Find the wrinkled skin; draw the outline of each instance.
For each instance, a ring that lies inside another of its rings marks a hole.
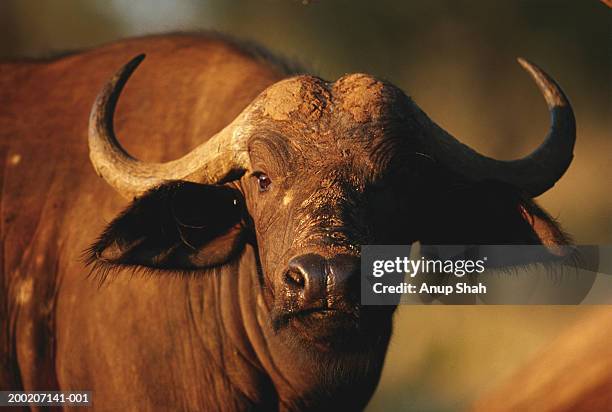
[[[519,190],[492,182],[471,182],[453,175],[414,146],[414,136],[423,132],[421,111],[398,89],[364,74],[348,75],[332,83],[307,75],[293,76],[279,65],[225,41],[212,38],[177,35],[127,41],[51,62],[0,66],[0,134],[2,145],[2,270],[0,320],[0,389],[92,389],[96,409],[159,410],[237,410],[362,409],[377,386],[391,332],[392,308],[376,309],[360,307],[357,284],[359,245],[370,243],[451,242],[514,243],[564,243],[563,235],[551,219]],[[117,110],[116,128],[129,152],[149,161],[176,158],[226,125],[250,104],[249,157],[253,168],[238,179],[219,186],[173,183],[150,192],[129,206],[95,175],[88,160],[86,137],[88,110],[99,89],[115,69],[140,52],[150,53],[147,62],[131,80]],[[297,255],[326,268],[325,281],[306,297],[290,265]],[[89,255],[95,273],[91,278],[81,254],[103,233]],[[454,207],[448,208],[448,192],[452,187]],[[261,177],[269,179],[266,190],[260,190]],[[181,225],[195,216],[198,225]],[[95,282],[111,274],[101,288]],[[104,228],[124,208],[123,215]]]

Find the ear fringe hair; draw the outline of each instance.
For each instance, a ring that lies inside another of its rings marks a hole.
[[[161,267],[152,267],[136,264],[109,261],[100,257],[96,251],[96,242],[82,253],[81,261],[90,269],[86,277],[93,280],[98,283],[98,288],[100,288],[116,279],[122,274],[128,274],[130,279],[135,277],[147,279],[152,278],[157,278],[161,276],[168,278],[195,279],[200,277],[213,275],[221,268],[229,266],[233,264],[234,259],[242,255],[243,251],[230,258],[225,262],[205,268],[180,269]]]

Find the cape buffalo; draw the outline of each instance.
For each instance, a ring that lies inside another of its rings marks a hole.
[[[278,410],[362,409],[378,384],[391,332],[394,307],[361,306],[358,298],[360,244],[409,244],[415,241],[437,244],[543,244],[550,247],[567,242],[558,225],[531,200],[553,186],[571,163],[575,135],[573,110],[558,85],[536,65],[518,60],[538,85],[552,114],[552,128],[539,149],[517,161],[499,161],[477,153],[440,128],[399,88],[366,74],[349,74],[331,82],[309,75],[258,48],[214,35],[177,34],[131,39],[55,59],[12,62],[0,64],[1,220],[0,390],[93,390],[93,405],[100,410]],[[140,69],[134,71],[142,59],[141,52],[149,56]]]

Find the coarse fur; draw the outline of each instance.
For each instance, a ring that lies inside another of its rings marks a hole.
[[[365,407],[379,380],[390,336],[394,307],[375,308],[360,305],[358,289],[359,246],[363,244],[450,243],[544,244],[551,247],[568,242],[557,224],[518,189],[499,182],[476,182],[452,173],[427,150],[428,120],[418,106],[397,87],[365,74],[349,74],[331,83],[272,57],[266,50],[209,34],[174,34],[126,40],[53,60],[0,64],[0,133],[2,168],[2,262],[0,320],[0,389],[41,390],[92,389],[96,408],[194,410],[359,410]],[[128,204],[94,173],[88,158],[87,131],[88,112],[101,86],[126,62],[143,51],[149,57],[130,81],[116,111],[116,132],[129,153],[148,161],[163,161],[179,157],[226,126],[248,107],[250,171],[215,185],[168,181]],[[90,270],[104,285],[87,278]],[[113,282],[103,282],[112,272]]]

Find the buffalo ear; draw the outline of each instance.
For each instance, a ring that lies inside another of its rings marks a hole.
[[[98,239],[86,252],[88,263],[105,268],[113,268],[125,266],[142,266],[151,268],[184,271],[214,267],[226,263],[242,251],[247,238],[245,226],[247,213],[242,195],[237,189],[224,185],[204,185],[181,181],[173,181],[159,186],[133,201],[131,205],[110,223]]]
[[[530,199],[521,203],[519,207],[520,214],[529,225],[538,238],[541,244],[547,247],[550,252],[558,255],[562,255],[566,249],[558,246],[569,244],[569,236],[563,232],[559,224],[545,211],[536,204],[533,200]]]
[[[424,238],[422,243],[456,245],[475,244],[501,245],[514,244],[522,245],[541,244],[547,247],[552,254],[562,249],[556,246],[569,244],[569,240],[557,223],[531,199],[512,186],[496,181],[484,181],[476,183],[464,184],[435,196],[435,204],[428,213],[427,225],[423,227]]]

